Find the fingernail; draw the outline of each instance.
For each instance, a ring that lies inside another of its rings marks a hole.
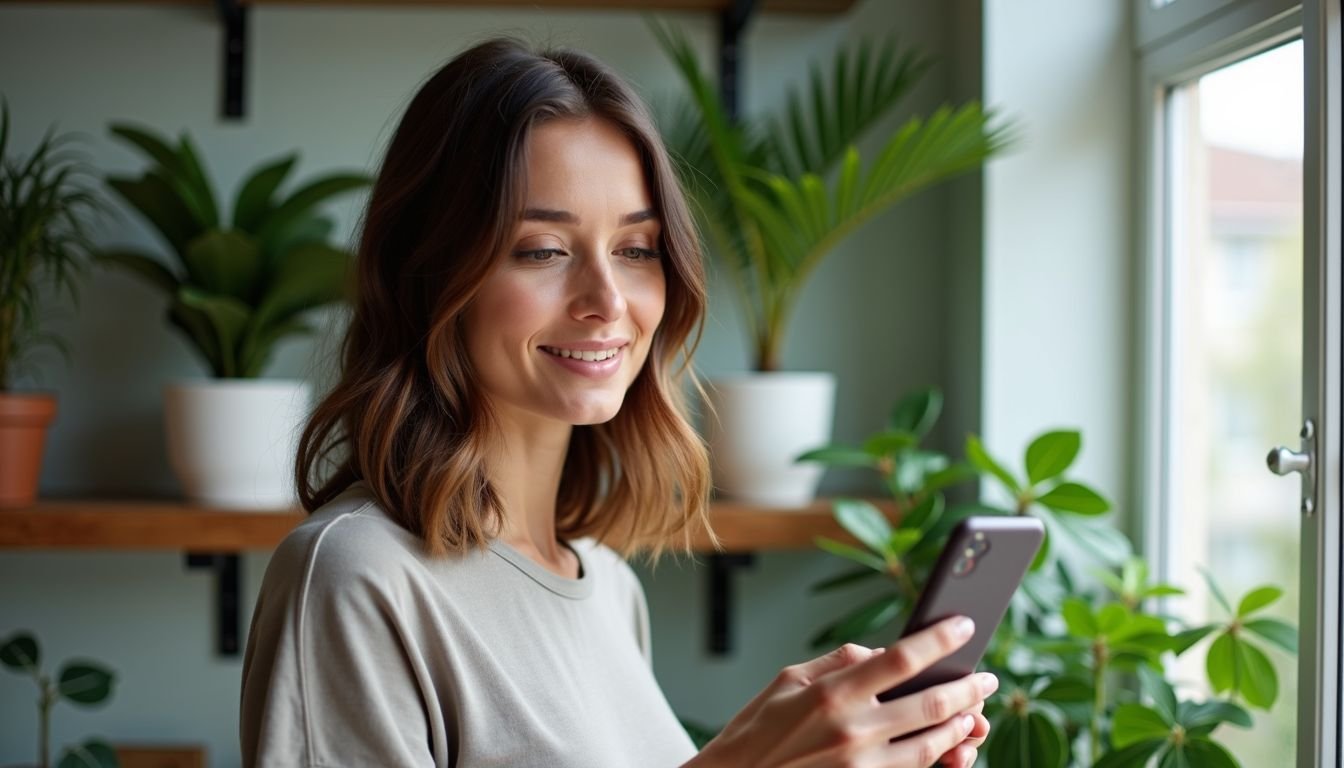
[[[974,728],[975,721],[972,715],[965,715],[961,722],[963,732],[969,732]]]
[[[982,695],[987,695],[993,693],[999,686],[999,680],[993,673],[980,673],[976,675],[976,683]]]
[[[887,649],[884,647],[879,647],[872,650],[872,655],[879,655],[886,652]]]
[[[955,622],[954,631],[958,638],[970,638],[974,633],[975,626],[973,621],[967,617],[962,617]]]

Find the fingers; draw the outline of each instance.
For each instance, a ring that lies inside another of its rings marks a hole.
[[[942,723],[959,714],[970,716],[975,715],[977,706],[999,686],[996,676],[990,673],[977,673],[884,703],[878,707],[875,714],[883,731],[896,736],[917,732],[930,726]]]
[[[938,764],[950,768],[972,768],[978,756],[978,750],[963,742],[941,757]]]
[[[828,680],[838,696],[874,696],[911,678],[940,659],[964,645],[974,633],[974,623],[967,617],[952,617],[902,639],[887,648],[885,653],[876,654],[867,660],[832,674]]]
[[[786,683],[786,688],[790,684],[796,687],[805,687],[820,678],[837,671],[857,665],[885,652],[884,648],[872,649],[853,643],[847,643],[824,655],[815,659],[785,668],[781,672],[777,679]]]
[[[943,756],[952,751],[956,757],[955,751],[970,734],[976,724],[974,715],[964,714],[950,719],[920,734],[890,744],[889,751],[893,764],[906,765],[931,766],[943,761]]]

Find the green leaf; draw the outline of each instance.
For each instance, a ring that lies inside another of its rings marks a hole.
[[[1094,613],[1090,607],[1083,599],[1076,597],[1068,597],[1061,607],[1061,613],[1070,634],[1080,638],[1094,638],[1100,633]]]
[[[1088,517],[1064,514],[1053,518],[1058,527],[1089,555],[1102,564],[1115,565],[1121,563],[1133,554],[1132,546],[1126,536],[1107,522]]]
[[[863,445],[863,451],[868,455],[874,458],[881,458],[895,454],[913,447],[918,444],[918,439],[913,433],[902,431],[886,431],[868,438]]]
[[[857,609],[835,624],[825,629],[811,640],[812,647],[828,646],[852,642],[884,627],[898,616],[906,602],[896,595],[888,595],[879,598]]]
[[[255,294],[262,276],[262,258],[255,241],[247,235],[236,231],[223,232],[212,229],[192,240],[185,253],[185,261],[192,286],[205,293],[232,298],[249,305],[256,299]]]
[[[1095,692],[1093,685],[1087,680],[1081,678],[1060,676],[1051,678],[1048,684],[1034,697],[1040,700],[1058,703],[1092,702]]]
[[[811,592],[818,593],[829,591],[878,576],[881,572],[870,566],[849,570],[819,582],[811,587]]]
[[[912,434],[918,439],[926,436],[941,414],[943,405],[943,396],[940,390],[933,388],[912,393],[902,398],[894,407],[889,417],[888,424],[890,430]]]
[[[877,508],[866,501],[844,498],[833,501],[833,515],[842,527],[861,542],[877,553],[886,553],[888,543],[891,539],[893,530],[891,524]]]
[[[1110,510],[1110,503],[1091,489],[1078,483],[1065,482],[1059,484],[1045,494],[1037,498],[1038,502],[1056,511],[1087,515],[1100,515]]]
[[[796,458],[795,462],[813,461],[832,466],[845,466],[876,467],[876,462],[873,456],[861,449],[840,445],[829,445],[807,451]]]
[[[297,190],[268,213],[257,227],[256,236],[265,251],[271,238],[276,237],[285,231],[297,220],[308,215],[310,211],[331,197],[367,186],[370,182],[369,177],[358,174],[333,174],[310,182]]]
[[[106,183],[112,189],[155,228],[178,257],[184,256],[188,243],[203,229],[168,181],[150,171],[139,179],[119,178],[107,178]]]
[[[1139,704],[1125,703],[1116,707],[1112,722],[1112,742],[1117,747],[1124,747],[1137,742],[1167,738],[1171,733],[1172,727],[1159,712]]]
[[[921,531],[929,528],[940,519],[945,510],[945,501],[942,494],[934,493],[929,495],[917,505],[900,518],[898,524],[901,529]]]
[[[174,296],[180,286],[180,282],[174,274],[158,260],[144,253],[121,250],[104,250],[95,255],[99,262],[117,267],[139,276],[155,287],[163,291],[170,297]]]
[[[219,224],[218,210],[214,198],[211,184],[191,140],[187,134],[183,133],[180,138],[178,152],[185,181],[191,192],[188,199],[196,211],[203,228],[217,228]]]
[[[1194,768],[1190,764],[1187,756],[1183,749],[1175,746],[1170,746],[1158,761],[1158,768]]]
[[[1130,621],[1130,612],[1120,603],[1107,603],[1097,612],[1096,623],[1098,634],[1111,638],[1115,633]]]
[[[899,557],[904,555],[923,538],[923,532],[918,529],[908,528],[902,528],[894,531],[886,550]]]
[[[1243,627],[1279,647],[1291,653],[1298,653],[1298,632],[1294,627],[1280,620],[1271,618],[1262,618],[1248,621],[1243,623]]]
[[[1245,641],[1239,641],[1236,647],[1240,691],[1247,703],[1253,706],[1268,710],[1277,698],[1278,688],[1277,674],[1267,656],[1255,646]]]
[[[40,652],[38,644],[34,636],[27,633],[16,633],[8,637],[0,647],[0,663],[12,671],[31,674],[37,674],[39,670],[40,658]]]
[[[954,463],[943,469],[925,476],[923,490],[928,494],[978,477],[978,472],[968,464]]]
[[[1243,618],[1273,603],[1283,596],[1283,590],[1273,586],[1265,586],[1253,590],[1245,595],[1238,606],[1236,614],[1237,618]]]
[[[1238,677],[1238,655],[1236,638],[1228,633],[1222,633],[1214,641],[1208,650],[1206,658],[1206,673],[1215,693],[1240,689]]]
[[[188,287],[184,287],[179,291],[177,299],[183,306],[201,313],[208,323],[219,352],[219,360],[222,366],[221,377],[235,377],[239,375],[239,345],[251,315],[250,306],[230,297],[210,295]]]
[[[866,551],[858,549],[847,544],[824,537],[815,537],[814,542],[818,547],[830,553],[864,565],[876,571],[885,573],[887,569],[885,560]]]
[[[1184,746],[1190,765],[1196,768],[1240,768],[1238,761],[1223,747],[1217,743],[1207,738],[1189,738]]]
[[[1153,701],[1154,709],[1162,718],[1165,724],[1169,727],[1177,722],[1179,708],[1174,690],[1161,674],[1149,667],[1145,666],[1139,668],[1139,673],[1142,691]]]
[[[1093,768],[1141,768],[1147,765],[1154,755],[1167,744],[1167,739],[1153,739],[1132,743],[1122,749],[1107,752],[1094,764]]]
[[[1057,477],[1069,468],[1075,460],[1081,447],[1081,437],[1078,431],[1056,431],[1043,434],[1034,440],[1029,446],[1026,453],[1026,466],[1029,484],[1033,486],[1043,481]]]
[[[271,326],[287,322],[300,313],[342,300],[347,294],[347,281],[350,269],[350,254],[319,243],[304,243],[286,252],[274,267],[274,273],[266,293],[257,306],[254,324],[249,333],[257,336]]]
[[[1021,488],[1012,475],[990,456],[976,435],[968,435],[965,452],[970,463],[979,470],[993,474],[1015,495],[1021,492]]]
[[[120,764],[115,751],[109,744],[100,740],[90,740],[83,742],[80,746],[68,748],[63,752],[57,768],[118,768]]]
[[[58,680],[57,692],[63,697],[73,702],[84,705],[96,704],[109,697],[114,680],[112,673],[100,666],[90,663],[71,663],[62,668]]]
[[[1253,723],[1251,716],[1245,709],[1229,701],[1215,700],[1211,700],[1204,702],[1190,705],[1180,720],[1180,724],[1188,731],[1223,723],[1228,723],[1243,728],[1250,728]]]
[[[1219,627],[1211,624],[1182,631],[1173,637],[1171,641],[1171,649],[1177,656],[1181,655],[1206,637]]]
[[[1220,589],[1207,569],[1201,566],[1199,570],[1209,587],[1212,594],[1216,600],[1229,614],[1234,614],[1229,602]]]
[[[909,450],[902,453],[897,460],[895,474],[895,482],[901,493],[916,494],[925,487],[925,478],[932,474],[942,471],[948,466],[948,458],[943,454],[932,451]]]
[[[991,728],[985,752],[989,764],[993,766],[1030,766],[1034,768],[1063,768],[1067,765],[1068,751],[1068,741],[1062,729],[1042,713],[1030,710],[1024,718],[1009,714]]]
[[[271,209],[271,202],[275,192],[293,167],[298,158],[297,152],[282,158],[253,172],[241,187],[235,202],[233,224],[235,229],[252,232]]]

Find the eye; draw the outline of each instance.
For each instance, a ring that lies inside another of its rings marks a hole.
[[[662,255],[662,251],[638,247],[625,247],[627,248],[618,249],[616,253],[635,261],[651,261],[659,259]]]
[[[525,261],[537,263],[542,263],[550,261],[555,257],[565,255],[563,250],[552,248],[544,248],[546,249],[524,250],[515,252],[515,257]]]

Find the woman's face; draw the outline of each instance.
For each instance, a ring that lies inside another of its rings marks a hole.
[[[527,141],[527,186],[524,208],[506,252],[497,255],[494,268],[463,318],[468,351],[484,391],[500,417],[514,421],[551,420],[573,425],[602,423],[615,417],[626,392],[644,364],[664,310],[665,280],[660,251],[660,226],[634,144],[610,121],[591,119],[552,119],[533,129]]]

